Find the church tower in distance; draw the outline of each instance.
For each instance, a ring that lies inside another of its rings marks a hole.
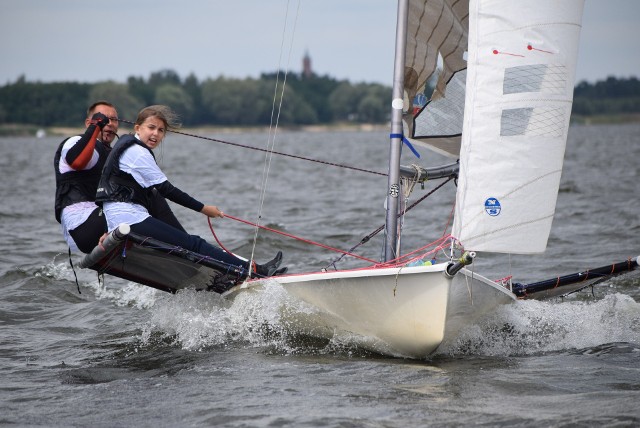
[[[311,59],[307,51],[304,56],[303,59],[303,67],[302,76],[305,78],[310,78],[313,76],[313,72],[311,66]]]

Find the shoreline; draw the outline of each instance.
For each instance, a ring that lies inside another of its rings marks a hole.
[[[39,127],[35,125],[11,124],[0,124],[0,137],[5,137],[34,136],[38,137],[49,136],[62,136],[77,135],[83,133],[85,129],[84,127],[62,127],[58,126],[48,127]],[[339,123],[338,124],[316,125],[278,126],[278,132],[329,132],[333,131],[346,132],[358,132],[387,131],[391,128],[389,124],[361,124]],[[217,134],[258,133],[269,132],[269,126],[223,126],[207,125],[203,126],[186,127],[176,130],[176,133]],[[133,126],[127,123],[120,127],[120,133],[125,132],[129,132]]]
[[[64,136],[81,134],[85,127],[63,127],[59,126],[47,127],[41,127],[29,124],[0,124],[0,137],[16,137],[35,136],[39,138],[46,136]],[[390,124],[369,124],[336,123],[330,124],[283,126],[278,127],[278,132],[359,132],[390,131]],[[249,126],[206,125],[181,128],[176,133],[213,134],[262,133],[270,131],[268,126]],[[583,116],[572,115],[570,125],[607,125],[635,123],[640,122],[640,113],[626,113],[628,114]],[[128,132],[133,127],[127,123],[119,128]]]

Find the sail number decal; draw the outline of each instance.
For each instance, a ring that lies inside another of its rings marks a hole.
[[[500,214],[501,210],[501,206],[499,201],[495,198],[489,197],[491,198],[486,199],[484,205],[485,211],[488,215],[493,216],[497,216]]]

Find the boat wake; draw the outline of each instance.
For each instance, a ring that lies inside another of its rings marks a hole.
[[[141,340],[144,345],[159,337],[187,350],[201,351],[220,346],[249,346],[284,355],[304,355],[335,354],[353,356],[368,356],[376,355],[367,350],[375,339],[343,331],[330,334],[318,334],[316,318],[323,316],[317,309],[293,297],[279,285],[275,284],[239,296],[231,302],[216,294],[191,291],[184,291],[172,296],[160,292],[149,310],[149,317],[142,329]],[[478,323],[467,326],[456,337],[444,341],[433,356],[455,357],[472,355],[483,356],[516,356],[541,354],[593,348],[616,342],[627,343],[640,343],[640,304],[627,294],[614,293],[597,300],[533,301],[519,301],[501,307]],[[331,337],[327,341],[317,337]],[[136,288],[145,288],[132,284]]]
[[[280,354],[291,355],[312,355],[325,354],[369,357],[376,354],[366,350],[374,339],[347,332],[319,335],[310,329],[316,328],[316,317],[323,316],[318,309],[295,298],[276,282],[239,294],[231,301],[215,293],[184,290],[173,295],[131,282],[108,277],[107,283],[99,282],[94,275],[84,275],[78,277],[84,295],[90,289],[97,300],[106,300],[117,306],[143,310],[143,324],[139,326],[141,346],[152,346],[157,339],[182,349],[199,352],[218,347],[253,347]],[[480,321],[464,327],[455,338],[446,338],[432,357],[489,356],[521,356],[598,348],[613,343],[640,343],[640,303],[624,292],[635,290],[635,279],[628,288],[626,280],[615,278],[610,281],[614,289],[601,298],[586,297],[586,293],[573,294],[564,300],[521,300],[503,306]],[[75,282],[72,270],[67,263],[54,260],[34,272],[35,276]],[[318,336],[331,337],[328,341]]]
[[[159,294],[155,304],[149,310],[150,317],[142,329],[141,340],[144,345],[160,338],[164,340],[171,339],[173,344],[187,350],[202,351],[221,346],[249,346],[280,354],[331,354],[370,355],[358,347],[358,337],[341,334],[327,340],[320,339],[304,328],[305,325],[312,325],[311,319],[319,315],[318,310],[292,297],[276,282],[266,287],[242,293],[232,300],[226,299],[217,294],[190,290],[181,291],[174,295]]]
[[[578,301],[578,300],[559,302],[526,300],[503,306],[480,323],[465,327],[456,338],[444,342],[438,350],[437,355],[453,356],[468,355],[505,356],[534,355],[548,353],[592,348],[616,342],[640,343],[640,304],[626,294],[615,293],[606,295],[603,299]]]

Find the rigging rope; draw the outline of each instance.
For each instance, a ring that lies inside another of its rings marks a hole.
[[[442,182],[431,191],[416,201],[398,214],[398,217],[403,216],[409,211],[435,192],[441,188],[455,177],[449,177],[446,181]],[[375,230],[368,235],[363,238],[360,242],[348,250],[347,254],[349,254],[360,246],[364,244],[384,229],[386,225],[384,223]],[[337,270],[336,264],[343,259],[344,254],[338,258],[331,261],[325,268],[332,266]]]
[[[418,256],[412,258],[411,256],[427,249],[437,244],[437,246],[426,254],[435,253],[441,249],[445,248],[444,243],[452,238],[451,235],[446,235],[436,240],[393,260],[383,263],[364,257],[360,256],[349,251],[342,250],[307,239],[303,238],[275,229],[259,225],[243,219],[238,218],[225,213],[225,218],[229,218],[236,221],[287,237],[309,244],[333,251],[338,252],[342,254],[341,258],[345,256],[350,256],[371,263],[376,266],[383,267],[387,267],[407,263],[413,260],[424,257],[422,253]],[[210,218],[208,218],[209,227],[216,241],[223,250],[230,254],[234,254],[227,250],[217,237]]]
[[[247,145],[232,142],[185,132],[174,130],[169,130],[168,132],[219,143],[259,151],[270,153],[276,155],[317,163],[330,166],[338,167],[380,176],[387,176],[389,174],[347,165],[324,161],[286,153],[275,151],[269,151],[269,150]],[[119,118],[118,121],[133,125],[135,122]]]
[[[287,4],[283,29],[281,46],[274,90],[270,123],[267,142],[260,195],[260,199],[258,211],[256,218],[255,230],[250,259],[250,263],[253,264],[258,235],[260,228],[261,215],[264,204],[269,174],[277,132],[283,102],[287,76],[290,63],[293,44],[300,5],[300,0],[298,0],[298,5],[293,24],[293,28],[291,36],[291,42],[289,46],[289,54],[287,60],[287,67],[284,74],[281,92],[279,102],[277,93],[281,69],[281,63],[287,25],[289,9],[289,0]],[[276,110],[276,102],[278,105],[274,124],[274,113]]]
[[[342,253],[340,257],[330,262],[323,270],[325,270],[332,265],[337,271],[336,263],[346,256],[350,256],[362,260],[366,261],[378,266],[390,266],[406,263],[407,258],[414,254],[429,248],[437,243],[443,243],[452,238],[450,235],[446,235],[446,228],[448,227],[449,221],[441,238],[411,252],[384,263],[379,262],[353,253],[354,250],[368,241],[385,228],[384,224],[371,233],[363,238],[360,242],[350,249],[346,251],[310,240],[306,239],[281,231],[244,220],[225,213],[225,217],[243,223],[253,226],[257,228],[278,234],[306,243],[330,250],[335,252]],[[453,179],[453,177],[451,177],[440,184],[431,191],[406,208],[403,212],[397,215],[401,216],[416,206]],[[210,217],[207,220],[211,232],[219,246],[229,254],[234,254],[226,249],[217,236],[211,222]],[[434,253],[445,247],[443,244],[439,244],[438,246],[427,254]],[[417,257],[413,259],[424,257],[424,253]]]
[[[375,264],[379,264],[377,261],[373,260],[329,246],[310,240],[306,239],[275,229],[259,225],[243,219],[241,219],[225,213],[225,217],[243,223],[268,231],[278,234],[303,242],[337,252],[356,258]],[[234,254],[225,249],[218,239],[214,231],[210,218],[208,218],[209,227],[219,245],[228,253]]]

